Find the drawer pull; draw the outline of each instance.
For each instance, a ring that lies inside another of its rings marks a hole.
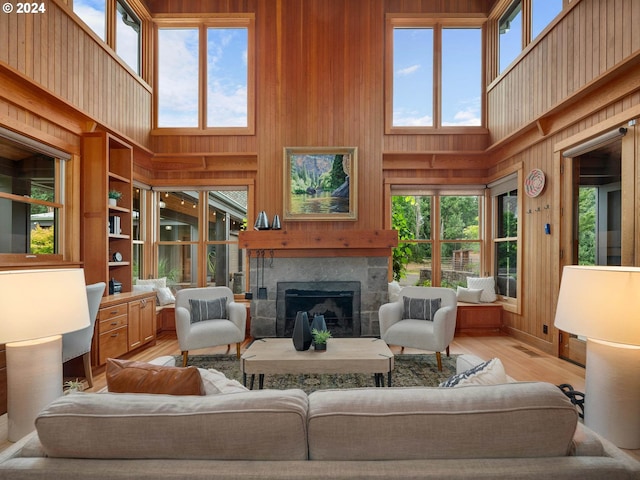
[[[109,313],[112,315],[118,314],[118,310],[114,310]]]
[[[118,322],[112,322],[111,325],[114,326],[118,325]]]
[[[119,334],[117,332],[116,334],[112,334],[111,337],[112,338],[117,338]]]

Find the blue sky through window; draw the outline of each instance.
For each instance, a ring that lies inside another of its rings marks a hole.
[[[248,126],[247,111],[247,56],[248,30],[244,28],[208,28],[207,36],[207,127],[244,127]]]

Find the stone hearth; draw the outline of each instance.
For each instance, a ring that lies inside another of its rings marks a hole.
[[[360,296],[360,336],[379,336],[378,308],[388,300],[388,274],[389,262],[388,257],[373,256],[369,257],[332,257],[300,258],[278,257],[271,259],[267,253],[265,260],[264,283],[259,285],[267,289],[267,299],[258,299],[258,287],[256,280],[262,281],[262,260],[259,260],[260,271],[256,267],[256,257],[251,258],[250,274],[251,290],[253,297],[251,304],[251,334],[254,338],[273,337],[278,336],[276,329],[277,305],[277,282],[359,282],[361,287]]]

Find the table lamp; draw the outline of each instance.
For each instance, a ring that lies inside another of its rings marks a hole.
[[[586,338],[585,415],[585,425],[623,449],[640,449],[640,268],[607,266],[564,266],[555,319],[555,327]]]
[[[0,271],[0,343],[6,343],[7,378],[8,441],[17,441],[35,429],[34,420],[42,408],[62,394],[62,349],[61,334],[87,327],[89,323],[89,311],[83,270],[76,268]]]

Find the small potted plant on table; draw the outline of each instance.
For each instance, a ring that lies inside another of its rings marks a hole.
[[[327,345],[327,340],[332,337],[331,332],[327,330],[323,330],[313,329],[312,332],[314,347],[315,350],[320,351],[326,351]]]

